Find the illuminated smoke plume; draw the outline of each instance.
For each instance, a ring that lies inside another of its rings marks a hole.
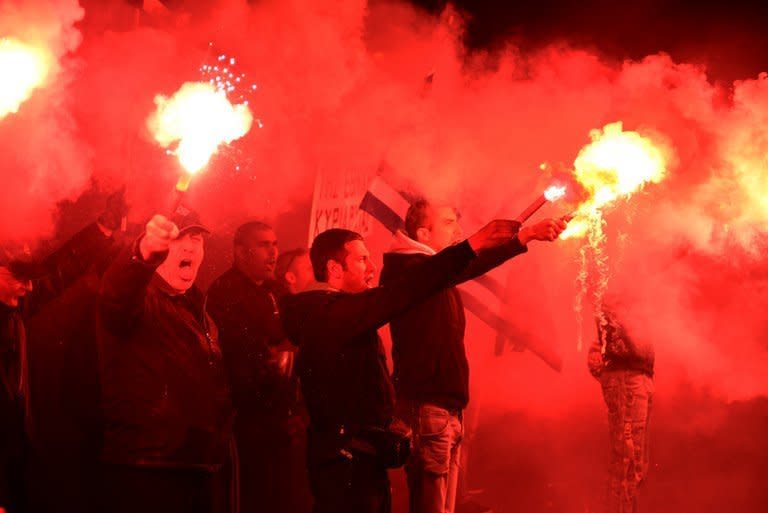
[[[593,130],[590,134],[592,142],[581,150],[574,163],[574,178],[588,194],[587,199],[580,203],[574,213],[574,218],[564,233],[560,236],[564,239],[583,236],[591,229],[595,229],[602,224],[601,213],[602,209],[620,198],[628,198],[648,183],[659,183],[667,173],[668,151],[635,132],[623,132],[621,121],[604,126],[603,130]]]
[[[6,0],[0,3],[0,130],[0,152],[3,156],[1,167],[3,182],[0,192],[0,240],[33,240],[51,232],[55,202],[65,198],[75,198],[89,182],[90,172],[87,166],[87,147],[79,138],[71,118],[68,92],[71,84],[65,57],[78,47],[81,35],[73,26],[84,14],[76,0]]]
[[[625,133],[636,132],[673,152],[665,179],[601,210],[605,225],[604,255],[610,282],[634,306],[628,324],[657,343],[660,365],[683,365],[686,376],[727,396],[742,397],[768,392],[759,340],[767,331],[761,315],[724,309],[718,298],[733,297],[747,305],[765,304],[758,257],[765,246],[765,156],[768,152],[768,77],[747,78],[733,85],[713,83],[703,66],[678,62],[663,53],[616,64],[596,53],[555,44],[527,54],[511,45],[494,54],[470,52],[462,45],[463,19],[451,7],[435,18],[404,4],[384,2],[264,1],[184,2],[179,10],[157,9],[142,13],[118,0],[87,3],[82,44],[70,59],[60,59],[78,43],[72,24],[81,14],[76,2],[56,2],[58,10],[27,8],[29,2],[14,2],[16,17],[0,16],[1,35],[52,49],[61,64],[15,113],[0,120],[4,173],[16,177],[2,193],[3,236],[41,237],[47,232],[55,202],[85,189],[91,176],[107,189],[126,184],[135,222],[158,210],[179,174],[178,164],[156,142],[145,121],[156,110],[155,95],[201,79],[201,65],[212,65],[210,43],[215,42],[215,55],[236,56],[238,71],[259,87],[248,96],[249,107],[263,122],[263,129],[252,130],[212,158],[188,195],[192,204],[224,239],[238,223],[253,216],[273,220],[287,214],[302,220],[318,171],[374,173],[386,161],[389,183],[459,206],[467,233],[493,216],[513,217],[558,177],[538,166],[543,160],[567,171],[594,129],[621,120]],[[583,238],[573,238],[539,249],[504,266],[497,277],[511,281],[510,290],[536,290],[509,303],[530,336],[545,338],[562,350],[567,364],[562,380],[534,387],[528,407],[535,409],[560,393],[576,402],[585,389],[582,355],[574,350],[577,319],[573,309]],[[504,372],[504,387],[517,379],[544,380],[536,366],[521,365],[519,372]],[[533,219],[569,214],[565,201],[545,204]],[[592,322],[583,322],[584,339],[595,336]],[[303,238],[307,228],[296,221],[289,229]],[[496,378],[479,372],[485,386]],[[468,345],[485,347],[479,336]]]
[[[748,77],[731,85],[713,82],[704,66],[684,63],[662,54],[621,62],[559,42],[528,53],[510,44],[495,53],[471,52],[461,44],[465,21],[452,7],[435,18],[402,3],[354,1],[234,0],[178,2],[179,10],[159,8],[141,12],[122,0],[86,1],[82,46],[73,25],[83,14],[76,1],[0,2],[0,36],[50,51],[51,66],[46,78],[17,109],[0,120],[3,186],[0,190],[0,239],[47,237],[57,200],[73,199],[89,186],[91,177],[107,191],[125,184],[135,223],[158,211],[179,175],[179,162],[168,156],[147,127],[157,93],[176,91],[182,83],[211,80],[211,41],[217,55],[236,56],[238,71],[259,87],[248,94],[248,106],[263,122],[263,129],[250,131],[211,158],[187,197],[229,252],[232,229],[247,218],[292,219],[279,236],[306,239],[306,211],[318,171],[372,174],[382,167],[391,185],[459,206],[467,234],[492,217],[514,217],[537,195],[569,172],[593,129],[621,121],[623,134],[635,133],[652,141],[667,161],[664,179],[598,209],[603,233],[598,239],[572,237],[547,246],[537,245],[493,274],[510,285],[506,316],[519,324],[521,338],[536,338],[563,352],[564,371],[556,376],[525,352],[492,357],[494,334],[470,318],[468,340],[475,391],[472,402],[492,411],[522,410],[531,415],[560,419],[578,415],[585,404],[599,408],[599,392],[575,346],[577,329],[586,342],[595,338],[593,296],[581,306],[582,324],[572,306],[582,288],[581,250],[597,246],[608,293],[621,297],[628,310],[623,320],[632,336],[652,341],[658,350],[657,383],[661,398],[680,390],[704,390],[719,400],[747,399],[768,393],[766,352],[768,279],[764,262],[768,216],[768,76]],[[565,199],[544,205],[530,221],[571,213]],[[205,264],[220,273],[227,263],[210,258]]]
[[[582,319],[583,300],[591,288],[591,299],[597,315],[604,324],[602,308],[604,295],[608,285],[610,263],[605,252],[605,239],[603,209],[610,206],[619,198],[628,199],[649,183],[658,183],[666,176],[668,163],[671,159],[668,149],[637,133],[623,131],[621,121],[604,126],[603,130],[594,130],[590,132],[591,143],[581,149],[574,163],[574,178],[587,197],[579,203],[567,228],[561,235],[562,239],[586,237],[587,241],[579,250],[580,266],[577,279],[580,287],[576,295],[575,307],[579,329]],[[577,349],[582,349],[581,330],[577,334]]]
[[[250,129],[253,119],[252,115],[247,105],[232,105],[223,91],[219,91],[212,83],[185,83],[171,98],[159,95],[155,99],[157,109],[148,120],[148,126],[157,142],[166,149],[175,144],[174,150],[168,150],[177,156],[182,167],[190,174],[200,171],[209,161],[220,145],[229,143],[244,136]]]
[[[30,46],[13,38],[0,39],[0,69],[3,73],[0,77],[0,119],[11,113],[16,113],[22,103],[28,99],[35,88],[39,87],[45,80],[48,73],[50,56],[47,51]]]

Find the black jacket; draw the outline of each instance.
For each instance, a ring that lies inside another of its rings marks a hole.
[[[344,443],[345,437],[367,427],[386,427],[393,420],[394,394],[378,329],[417,302],[426,298],[455,278],[476,256],[466,241],[438,254],[403,275],[400,280],[357,294],[350,294],[330,289],[309,291],[285,298],[283,309],[284,326],[289,337],[299,348],[297,367],[310,417],[309,460],[311,464],[333,456]]]
[[[0,303],[0,451],[0,506],[12,513],[21,509],[22,489],[22,479],[25,448],[23,403],[20,393],[20,352],[24,336],[24,327],[19,312]]]
[[[605,311],[602,319],[596,317],[596,323],[598,335],[598,339],[589,349],[590,353],[601,352],[602,360],[606,370],[625,370],[640,371],[653,378],[654,373],[655,355],[654,347],[649,343],[630,337],[622,323],[618,321],[615,314]]]
[[[0,416],[3,420],[0,429],[0,504],[13,512],[20,502],[22,466],[32,453],[42,452],[40,429],[44,425],[50,432],[62,432],[62,425],[43,414],[42,403],[61,405],[57,394],[68,382],[58,382],[55,387],[38,386],[52,381],[51,368],[42,368],[41,362],[55,362],[62,365],[60,336],[64,328],[84,334],[89,332],[93,317],[81,317],[81,312],[93,313],[87,307],[66,303],[65,296],[96,267],[109,258],[114,240],[103,234],[94,222],[84,228],[40,263],[45,275],[35,281],[33,291],[24,298],[20,307],[12,309],[0,304],[0,379],[2,386],[0,393]],[[53,318],[47,313],[55,305],[61,305],[65,311],[60,318]],[[38,336],[43,328],[47,332],[45,337]],[[66,414],[70,418],[74,415],[70,409]],[[72,446],[72,439],[66,442]]]
[[[98,405],[98,377],[95,335],[96,306],[101,276],[122,246],[111,238],[105,237],[95,223],[81,231],[43,262],[49,273],[36,285],[30,298],[33,307],[25,321],[28,336],[29,402],[33,443],[39,452],[56,453],[68,458],[82,447],[86,436],[94,439],[93,424]],[[86,425],[79,422],[87,419],[89,433],[82,432]]]
[[[268,281],[261,285],[256,285],[238,269],[232,268],[217,279],[208,290],[208,309],[219,330],[220,343],[228,372],[235,406],[239,419],[256,417],[261,418],[266,414],[276,417],[288,417],[296,407],[298,390],[296,380],[282,373],[273,348],[286,340],[278,309],[279,292],[275,282]]]
[[[455,286],[465,281],[475,278],[528,249],[516,239],[504,246],[482,253],[461,273],[435,294],[393,319],[390,325],[393,343],[394,383],[398,398],[411,401],[432,403],[447,409],[465,409],[469,399],[469,371],[464,342],[466,320],[461,295]],[[404,242],[396,251],[385,254],[380,283],[386,285],[394,282],[430,258],[428,254],[418,249],[425,247],[400,235],[400,240]]]
[[[102,282],[98,325],[102,402],[105,428],[102,458],[105,462],[130,465],[217,470],[225,461],[231,436],[233,411],[215,325],[205,311],[204,297],[195,286],[183,294],[176,294],[155,271],[166,255],[151,262],[142,261],[136,244],[119,255],[107,271]]]

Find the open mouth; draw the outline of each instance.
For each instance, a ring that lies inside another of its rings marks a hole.
[[[192,267],[192,260],[190,259],[184,259],[180,261],[179,266],[179,267],[183,269]]]

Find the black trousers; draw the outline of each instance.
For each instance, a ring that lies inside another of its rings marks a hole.
[[[102,469],[102,489],[101,512],[109,513],[225,513],[227,509],[227,492],[226,481],[222,472],[214,473],[198,470],[160,469],[115,465],[104,465]]]
[[[240,513],[310,513],[312,504],[306,472],[305,444],[302,439],[288,440],[267,436],[263,437],[255,429],[251,434],[249,440],[240,439],[238,444],[240,468]]]
[[[343,458],[319,465],[310,466],[309,471],[310,485],[314,499],[314,513],[391,513],[391,497],[390,484],[386,468],[379,465],[371,457],[355,455],[351,460]]]

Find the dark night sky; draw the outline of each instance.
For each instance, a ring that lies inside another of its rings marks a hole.
[[[472,16],[468,26],[467,43],[472,48],[497,49],[503,41],[510,39],[524,49],[534,49],[555,41],[566,42],[574,46],[598,51],[607,57],[617,59],[638,58],[661,51],[669,53],[675,60],[706,64],[711,78],[725,81],[754,77],[761,71],[768,71],[768,2],[743,0],[719,1],[704,0],[697,2],[689,0],[641,0],[626,2],[611,0],[536,0],[532,1],[504,0],[454,0],[452,4]],[[447,2],[440,0],[411,0],[416,4],[432,12],[439,12]]]

